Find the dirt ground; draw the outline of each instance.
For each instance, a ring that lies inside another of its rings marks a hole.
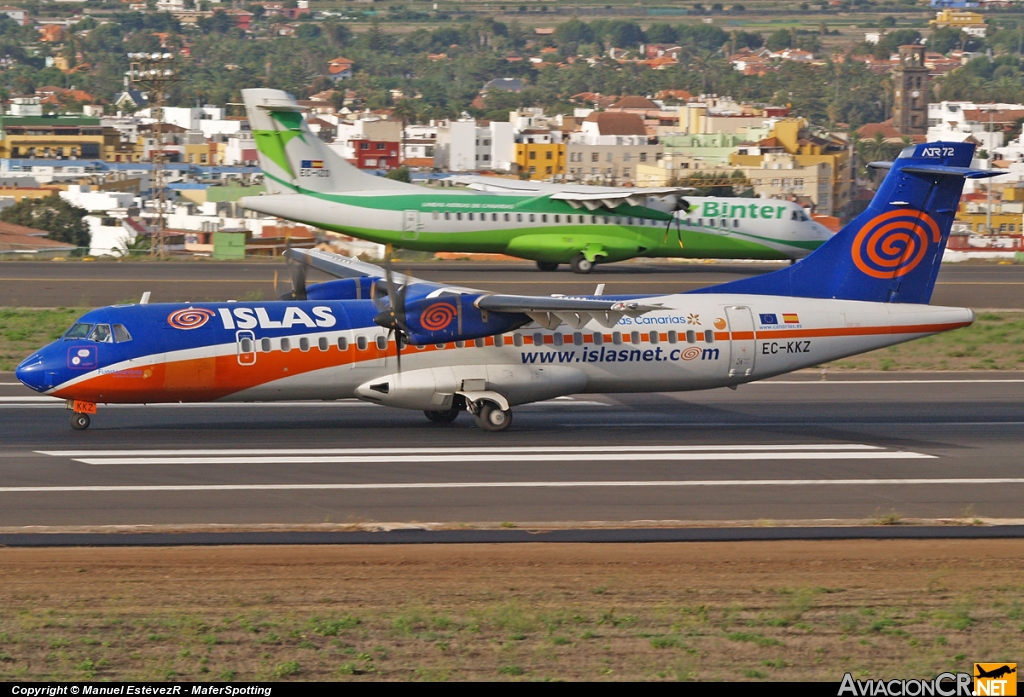
[[[805,679],[838,681],[847,669],[859,677],[926,677],[944,670],[967,670],[974,661],[1024,660],[1024,540],[874,541],[556,545],[552,544],[72,549],[0,549],[0,679],[229,679],[514,680]]]

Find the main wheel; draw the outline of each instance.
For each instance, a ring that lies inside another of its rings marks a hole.
[[[90,418],[88,414],[76,412],[72,414],[70,422],[73,429],[78,430],[84,430],[88,428],[90,424]]]
[[[558,270],[559,264],[556,262],[536,261],[537,268],[541,271],[549,272]]]
[[[586,274],[591,272],[594,266],[594,263],[586,259],[587,258],[581,253],[573,257],[570,263],[572,271],[579,274]]]
[[[511,410],[501,410],[498,406],[488,402],[481,407],[476,416],[476,421],[478,426],[481,430],[493,432],[498,432],[506,430],[511,425],[512,419],[512,414]]]
[[[461,410],[458,406],[454,406],[448,410],[438,411],[424,411],[424,413],[429,420],[435,423],[446,424],[454,422],[460,414]]]

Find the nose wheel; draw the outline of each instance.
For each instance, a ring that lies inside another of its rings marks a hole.
[[[73,429],[81,431],[86,430],[90,424],[90,417],[88,414],[76,412],[72,414],[70,422]]]

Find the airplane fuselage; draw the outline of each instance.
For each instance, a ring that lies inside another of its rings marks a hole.
[[[423,251],[502,253],[538,261],[565,263],[581,251],[599,261],[612,262],[637,257],[796,259],[806,256],[832,236],[830,231],[807,217],[800,205],[786,201],[743,198],[689,198],[690,212],[675,215],[651,207],[622,205],[613,210],[590,211],[545,196],[467,191],[442,192],[425,189],[420,193],[366,191],[330,194],[308,192],[245,198],[242,205],[250,209],[379,243]]]
[[[140,305],[102,308],[86,314],[66,337],[40,350],[19,366],[18,379],[46,395],[95,403],[137,403],[365,398],[382,404],[421,409],[429,395],[405,399],[401,380],[419,390],[457,391],[466,380],[504,394],[512,405],[576,393],[678,391],[738,385],[970,324],[974,317],[970,309],[784,297],[710,294],[644,298],[664,308],[635,317],[623,317],[611,330],[593,321],[578,329],[564,325],[552,331],[534,325],[475,340],[402,348],[402,379],[394,380],[398,371],[395,339],[371,321],[378,310],[371,301],[293,301]],[[365,386],[390,378],[395,381],[386,393],[373,392]],[[89,339],[99,325],[104,342]]]

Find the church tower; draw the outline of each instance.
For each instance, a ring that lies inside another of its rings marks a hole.
[[[930,92],[929,83],[929,69],[924,65],[925,53],[925,46],[915,44],[899,46],[899,62],[892,74],[894,86],[893,126],[905,135],[926,134],[928,126],[928,104]]]

